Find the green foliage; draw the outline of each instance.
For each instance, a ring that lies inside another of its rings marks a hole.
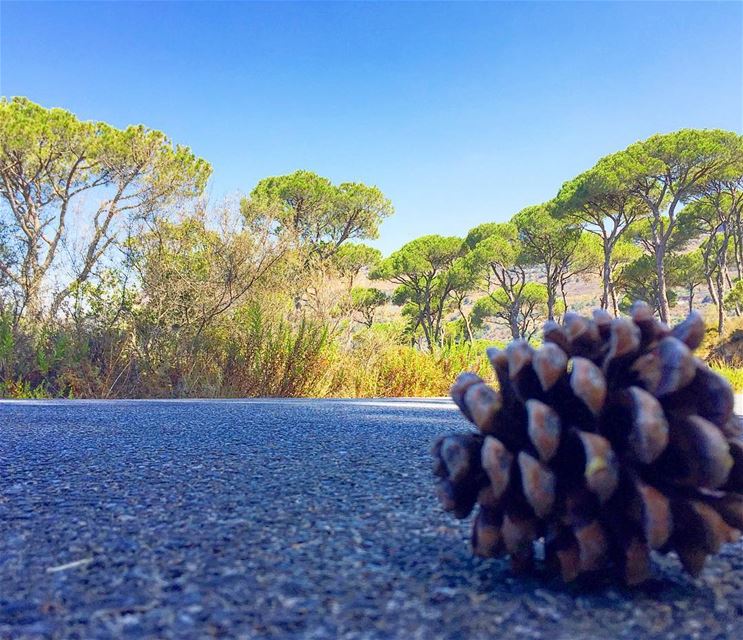
[[[37,321],[42,317],[46,301],[41,294],[44,280],[59,263],[59,250],[68,228],[89,226],[91,230],[72,278],[51,297],[50,315],[55,315],[74,287],[87,280],[99,262],[120,240],[126,229],[130,231],[144,219],[180,200],[201,195],[211,171],[209,164],[196,156],[186,147],[175,145],[162,133],[140,125],[117,129],[103,122],[83,122],[63,109],[46,109],[24,98],[4,99],[0,100],[0,204],[0,228],[3,232],[3,247],[0,251],[0,270],[20,300],[18,311]],[[79,206],[84,196],[87,206]]]
[[[0,398],[6,398],[18,400],[29,400],[48,399],[52,397],[47,391],[45,383],[42,382],[39,386],[33,387],[30,382],[20,379],[16,380],[8,380],[0,382]]]
[[[378,230],[382,220],[393,213],[393,207],[378,188],[350,182],[333,185],[328,179],[308,171],[301,170],[288,175],[272,177],[261,180],[241,204],[242,213],[249,222],[258,219],[276,219],[283,231],[294,236],[310,258],[326,259],[333,256],[346,241],[357,239],[375,239],[378,235]]]
[[[518,230],[519,237],[524,248],[524,259],[531,264],[543,264],[548,270],[568,259],[575,249],[581,234],[581,229],[579,225],[572,223],[567,223],[553,216],[551,203],[546,203],[525,208],[518,212],[512,219]]]
[[[725,296],[724,301],[725,308],[731,311],[738,309],[743,309],[743,279],[739,279],[734,282],[732,287]]]
[[[0,314],[0,371],[5,371],[9,361],[13,354],[15,345],[15,337],[13,331],[13,323],[11,315],[7,312]]]
[[[235,315],[236,333],[230,346],[228,358],[230,368],[235,374],[229,382],[230,395],[247,396],[277,396],[286,397],[323,395],[323,384],[331,347],[327,328],[303,317],[295,328],[281,319],[267,318],[258,305],[250,305]]]
[[[332,369],[334,381],[332,395],[339,397],[412,397],[443,396],[447,394],[454,378],[463,370],[474,371],[491,383],[495,382],[492,368],[485,354],[485,347],[493,344],[481,342],[460,344],[453,343],[445,346],[433,354],[422,351],[410,346],[401,345],[391,338],[387,330],[378,331],[377,325],[358,336],[354,349],[335,362]]]
[[[388,295],[377,288],[357,287],[351,290],[351,303],[355,311],[359,313],[362,319],[362,323],[369,327],[373,325],[376,310],[388,302]]]
[[[633,242],[628,238],[624,237],[614,245],[611,257],[611,263],[612,273],[618,269],[640,258],[643,254],[642,248]]]
[[[340,277],[349,279],[349,286],[353,286],[354,281],[361,271],[365,269],[371,271],[375,269],[381,261],[382,257],[381,252],[377,249],[361,243],[355,243],[347,242],[340,246],[333,256],[333,263]]]
[[[543,320],[561,315],[569,304],[579,309],[593,305],[581,282],[596,273],[602,277],[601,307],[616,311],[618,295],[624,308],[632,299],[646,299],[665,317],[682,294],[691,308],[700,289],[725,303],[717,308],[719,332],[725,315],[743,312],[743,137],[729,131],[686,130],[652,137],[606,157],[562,187],[553,200],[523,209],[507,222],[481,224],[462,238],[428,235],[412,240],[383,260],[379,251],[359,241],[375,238],[393,206],[377,187],[351,182],[337,184],[308,170],[261,180],[238,207],[209,208],[193,199],[202,193],[210,172],[209,165],[156,131],[138,125],[120,130],[100,122],[83,122],[61,109],[46,109],[20,98],[0,101],[0,395],[15,397],[376,396],[445,395],[456,374],[467,368],[493,380],[480,336],[536,339]],[[362,274],[397,285],[392,296],[377,288],[356,286]],[[378,323],[379,308],[390,303],[399,309],[384,309],[386,323]]]
[[[627,314],[632,303],[638,300],[646,302],[650,305],[659,313],[660,304],[657,295],[658,290],[657,273],[654,257],[647,255],[643,255],[623,267],[616,278],[616,290],[623,295],[619,308]],[[669,293],[669,301],[671,305],[676,304],[676,293],[671,289]]]
[[[345,275],[350,274],[357,275],[362,269],[367,268],[371,269],[377,266],[382,258],[382,252],[377,249],[361,243],[352,243],[348,242],[339,248],[334,257],[335,264],[341,274]]]
[[[674,285],[678,282],[678,286],[683,288],[689,299],[689,311],[693,310],[693,300],[695,290],[706,282],[706,274],[702,251],[699,249],[693,251],[670,256],[668,272]]]
[[[735,367],[731,367],[723,364],[713,363],[711,365],[712,370],[719,374],[728,381],[736,392],[740,392],[743,391],[743,368]]]
[[[412,336],[418,329],[422,331],[429,351],[440,345],[443,332],[443,316],[454,288],[464,266],[462,259],[465,249],[460,238],[429,235],[412,241],[381,262],[375,271],[371,273],[371,278],[388,280],[399,285],[393,296],[393,303],[403,306],[402,314],[409,318],[409,329]]]
[[[407,282],[427,281],[442,273],[446,273],[456,258],[462,254],[462,242],[460,238],[434,235],[426,235],[408,243],[382,262],[375,271],[372,277],[391,280],[398,279]]]
[[[534,255],[524,244],[519,227],[513,222],[506,223],[481,225],[470,231],[465,241],[466,246],[471,247],[471,255],[467,258],[472,261],[474,270],[481,276],[485,295],[476,302],[471,315],[472,324],[476,327],[483,327],[486,321],[491,320],[508,328],[513,338],[529,337],[535,333],[537,322],[558,309],[553,295],[560,281],[553,273],[551,281],[552,289],[533,281],[527,272]],[[531,225],[544,210],[523,212],[520,221],[523,229],[529,226],[530,231],[523,234],[530,243],[531,232],[537,233]]]
[[[535,335],[541,322],[546,319],[547,311],[547,289],[544,285],[533,282],[527,282],[520,290],[516,298],[512,299],[504,289],[500,288],[479,299],[475,305],[472,314],[473,325],[480,328],[485,322],[492,321],[504,325],[517,334],[513,337],[530,339]]]
[[[525,265],[525,259],[519,237],[519,229],[514,223],[486,223],[472,229],[465,239],[465,245],[474,252],[476,264],[485,269],[490,265],[494,268],[507,269]]]
[[[546,302],[548,319],[553,320],[557,313],[558,293],[563,292],[568,280],[586,272],[597,272],[601,263],[597,247],[585,234],[580,225],[570,220],[561,219],[553,215],[556,206],[553,202],[525,208],[514,216],[513,221],[517,228],[523,249],[521,259],[525,263],[539,267],[544,273],[547,297]]]
[[[729,149],[739,143],[739,136],[734,132],[715,129],[683,129],[669,134],[656,134],[643,141],[632,144],[626,150],[610,157],[615,174],[619,177],[631,182],[631,187],[638,190],[638,193],[652,194],[656,199],[670,207],[671,203],[666,199],[666,195],[683,201],[701,183],[709,179],[717,171],[726,169],[729,162]],[[643,188],[633,183],[638,177],[652,180],[651,184],[646,184]],[[664,185],[671,187],[672,194],[663,194],[656,191]]]
[[[669,134],[659,134],[631,145],[627,149],[602,159],[598,164],[619,183],[623,191],[636,198],[647,207],[649,231],[646,242],[649,250],[656,258],[657,305],[661,319],[668,323],[671,303],[665,270],[667,253],[673,250],[669,247],[679,233],[679,211],[712,181],[726,173],[731,163],[730,147],[738,143],[740,137],[736,133],[717,130],[699,130],[685,129]]]
[[[631,225],[641,232],[643,245],[648,252],[657,257],[655,278],[657,306],[662,320],[668,321],[672,294],[665,270],[668,254],[685,243],[683,217],[684,209],[716,182],[733,178],[743,172],[743,165],[740,161],[741,137],[734,133],[718,130],[699,130],[686,129],[668,134],[659,134],[631,145],[626,149],[602,158],[592,169],[563,186],[556,199],[558,215],[576,217],[588,225],[587,229],[602,236],[604,252],[604,293],[602,301],[605,307],[613,274],[609,268],[614,244]]]

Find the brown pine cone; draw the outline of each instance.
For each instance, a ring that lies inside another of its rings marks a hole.
[[[472,536],[473,552],[486,558],[508,553],[516,570],[526,568],[533,562],[535,541],[544,538],[546,560],[569,582],[584,573],[613,567],[627,584],[638,584],[650,577],[650,551],[676,551],[685,569],[694,576],[700,572],[708,555],[717,552],[723,543],[737,541],[743,528],[743,441],[731,386],[692,353],[704,338],[704,322],[697,312],[672,329],[656,321],[648,305],[634,304],[630,318],[614,318],[598,310],[591,319],[568,312],[562,325],[546,323],[543,346],[535,350],[524,340],[513,341],[505,350],[487,350],[500,384],[497,392],[472,373],[461,373],[451,390],[451,397],[479,432],[444,436],[434,444],[434,472],[438,477],[438,494],[443,507],[461,519],[478,506]]]

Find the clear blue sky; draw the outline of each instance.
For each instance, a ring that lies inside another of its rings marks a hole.
[[[592,165],[600,157],[651,134],[686,127],[715,127],[743,130],[743,3],[724,3],[380,3],[77,3],[5,2],[1,5],[0,94],[25,96],[46,106],[61,106],[86,119],[101,119],[119,126],[141,122],[165,132],[213,163],[212,198],[250,189],[260,178],[306,168],[337,181],[361,181],[379,186],[392,200],[398,212],[383,225],[378,246],[387,252],[424,233],[463,234],[480,222],[505,220],[522,207],[550,198],[564,181]]]

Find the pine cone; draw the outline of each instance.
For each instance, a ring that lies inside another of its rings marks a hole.
[[[497,392],[472,373],[461,373],[451,390],[451,397],[479,432],[441,437],[433,447],[440,503],[458,518],[466,518],[477,504],[472,536],[473,552],[486,558],[508,553],[515,569],[529,568],[534,560],[534,542],[543,537],[546,561],[570,581],[582,574],[612,567],[628,585],[642,582],[650,576],[650,551],[676,551],[685,569],[694,576],[701,572],[707,556],[718,551],[722,543],[737,541],[743,528],[743,441],[731,386],[691,353],[704,338],[704,322],[697,312],[672,329],[655,320],[647,304],[634,304],[630,318],[612,318],[604,311],[595,311],[592,320],[568,312],[562,326],[551,322],[544,327],[544,344],[535,350],[524,340],[513,341],[505,350],[487,350],[500,384]]]

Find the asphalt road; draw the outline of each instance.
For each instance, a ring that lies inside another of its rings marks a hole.
[[[0,403],[0,638],[212,637],[270,638],[571,638],[743,638],[743,545],[727,546],[696,581],[685,576],[674,556],[659,560],[656,578],[643,589],[627,590],[609,585],[567,587],[544,575],[514,578],[505,561],[473,559],[468,546],[469,522],[456,522],[440,510],[433,496],[428,448],[436,434],[468,427],[446,401],[334,401],[62,402]]]

